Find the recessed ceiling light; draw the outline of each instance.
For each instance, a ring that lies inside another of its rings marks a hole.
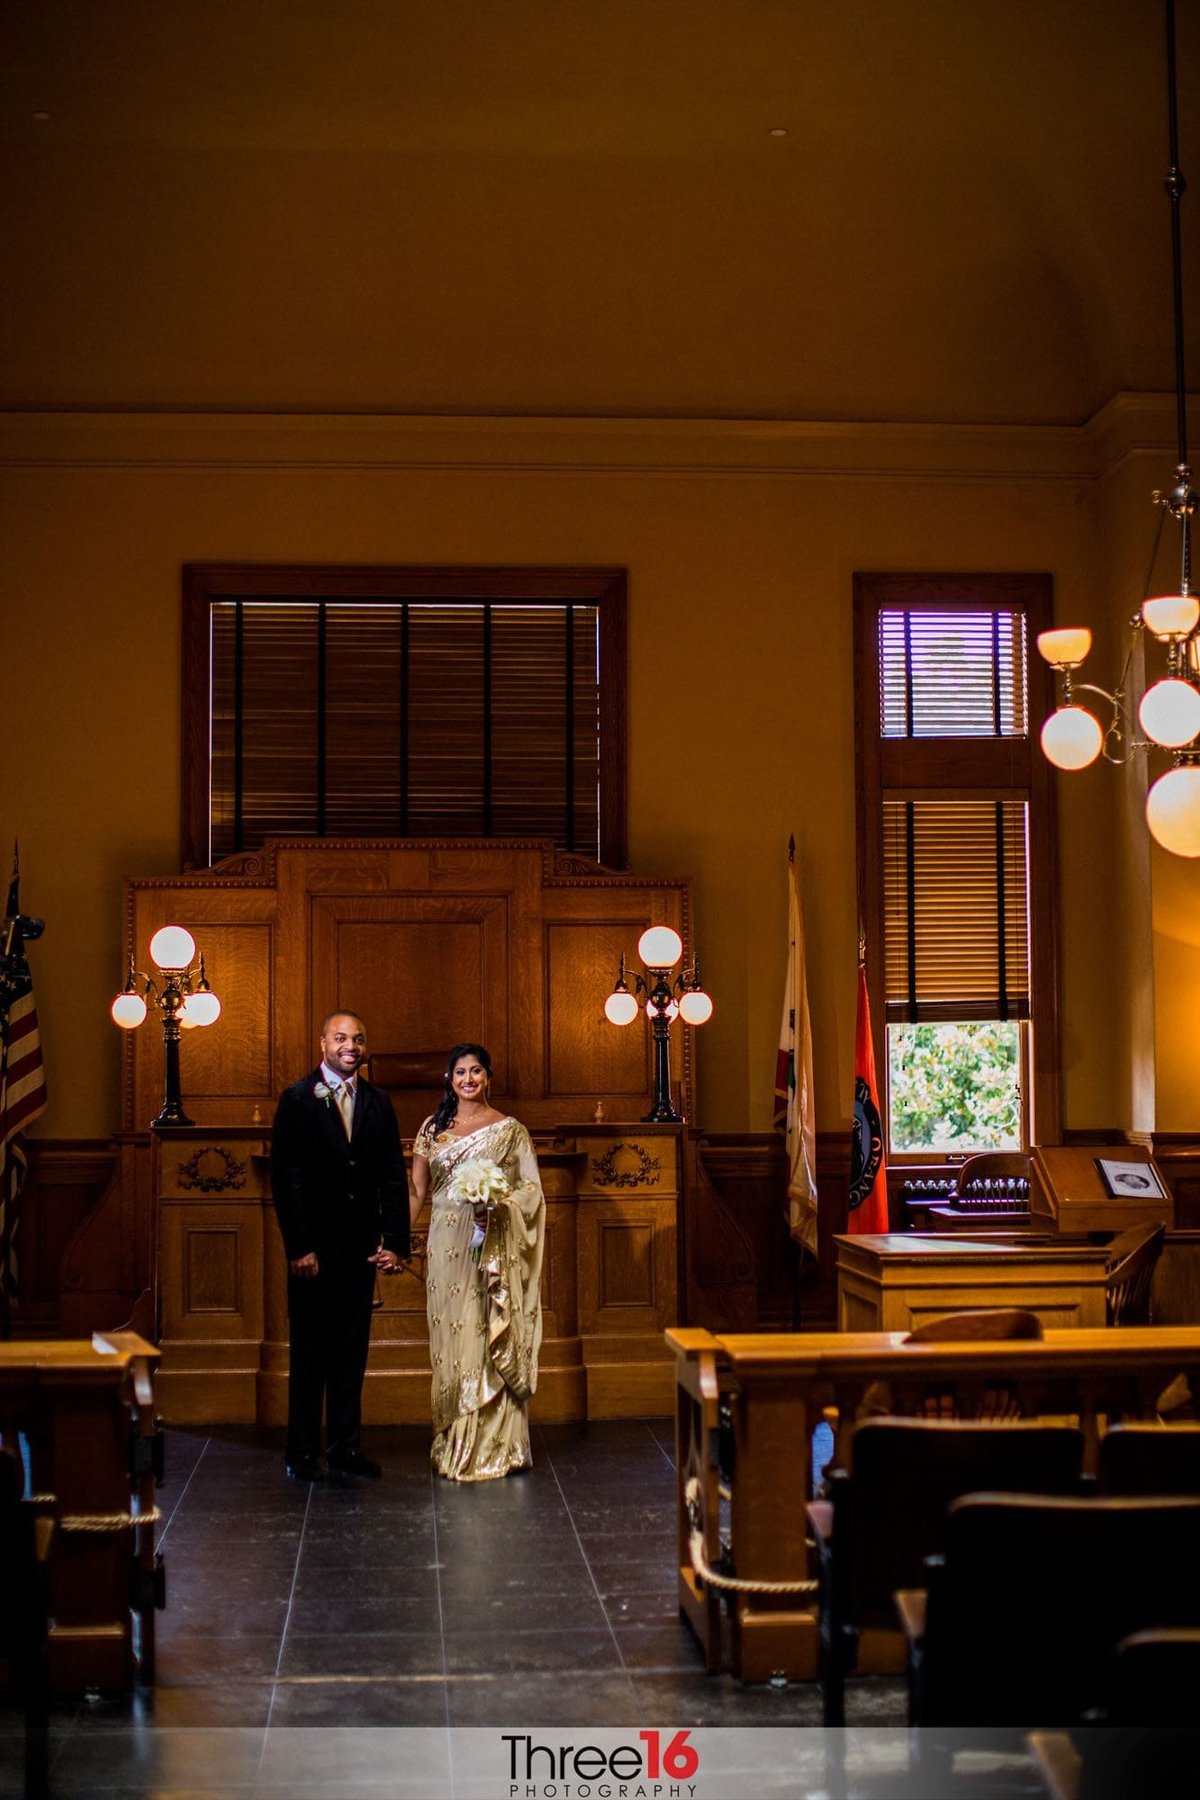
[[[787,128],[781,127],[769,128],[769,135],[773,138],[782,138],[788,135]]]
[[[35,121],[43,122],[50,120],[50,113],[43,111],[37,111],[32,116]]]

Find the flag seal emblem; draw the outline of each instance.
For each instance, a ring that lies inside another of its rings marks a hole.
[[[860,1075],[856,1080],[849,1199],[850,1211],[857,1209],[871,1192],[883,1159],[883,1147],[881,1118],[868,1082]]]

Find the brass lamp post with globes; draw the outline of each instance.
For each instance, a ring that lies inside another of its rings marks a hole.
[[[620,958],[617,980],[605,1003],[605,1015],[613,1025],[628,1026],[640,1012],[639,994],[645,994],[645,1011],[652,1024],[654,1039],[654,1101],[651,1111],[644,1116],[643,1123],[679,1122],[681,1117],[672,1104],[670,1088],[670,1027],[676,1016],[694,1028],[706,1023],[713,1013],[713,1002],[702,986],[695,952],[689,967],[672,977],[672,971],[683,957],[683,941],[670,926],[652,926],[643,933],[636,948],[645,973],[627,972],[624,953]]]
[[[156,931],[149,941],[149,956],[157,971],[157,980],[136,969],[131,952],[125,988],[113,1001],[110,1011],[114,1022],[124,1030],[135,1030],[147,1019],[150,1003],[157,1007],[162,1019],[165,1054],[165,1080],[163,1108],[151,1124],[156,1129],[192,1125],[182,1106],[179,1048],[183,1029],[213,1025],[221,1013],[221,1003],[207,979],[202,952],[193,967],[198,950],[194,938],[183,926],[167,925]]]

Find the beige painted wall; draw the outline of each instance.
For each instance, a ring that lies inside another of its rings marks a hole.
[[[0,441],[7,689],[24,703],[5,755],[0,843],[20,832],[26,908],[46,916],[47,934],[33,951],[52,1100],[38,1128],[45,1136],[100,1135],[116,1123],[118,1040],[106,1014],[121,968],[121,878],[177,869],[180,564],[193,560],[625,565],[630,572],[630,863],[641,872],[694,876],[699,943],[717,1012],[700,1045],[701,1122],[713,1129],[766,1128],[783,972],[786,838],[796,831],[808,938],[819,1128],[846,1126],[850,1108],[856,937],[851,585],[855,569],[1050,570],[1061,618],[1094,618],[1102,604],[1095,511],[1100,493],[1070,432],[974,434],[815,427],[788,443],[752,426],[715,438],[702,427],[622,427],[619,445],[601,430],[555,421],[533,455],[519,428],[454,426],[380,421],[374,451],[350,455],[325,421],[139,421],[129,441],[115,427],[42,418],[32,440],[10,423]],[[1065,1119],[1070,1126],[1112,1122],[1121,1087],[1111,1047],[1111,996],[1119,957],[1108,884],[1096,874],[1110,792],[1098,770],[1077,779],[1060,800],[1064,909]],[[1192,1100],[1172,1076],[1172,1117]],[[1196,934],[1187,949],[1193,983],[1200,977]]]

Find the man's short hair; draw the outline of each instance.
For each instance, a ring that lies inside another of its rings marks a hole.
[[[319,1035],[322,1040],[328,1035],[330,1025],[335,1018],[342,1017],[348,1017],[354,1020],[362,1027],[364,1035],[366,1030],[365,1022],[359,1014],[352,1009],[344,1008],[335,1008],[322,1021]]]

